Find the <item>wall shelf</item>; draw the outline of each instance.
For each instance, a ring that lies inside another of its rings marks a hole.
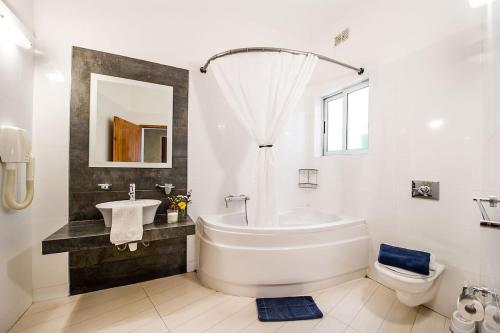
[[[318,170],[316,169],[299,169],[299,179],[298,186],[301,188],[316,188],[318,187],[317,178]]]
[[[70,222],[42,241],[42,254],[48,254],[77,251],[116,246],[110,242],[110,234],[111,228],[106,228],[103,220],[91,220],[87,221],[80,221]],[[179,223],[166,223],[166,215],[157,215],[153,224],[144,225],[143,242],[163,240],[184,237],[195,234],[195,224],[189,216],[179,219]]]

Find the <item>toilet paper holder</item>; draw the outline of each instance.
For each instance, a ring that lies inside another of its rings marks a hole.
[[[473,286],[469,286],[465,285],[462,290],[462,292],[459,297],[459,301],[466,297],[475,296],[480,293],[483,298],[491,297],[493,301],[497,303],[497,304],[500,303],[500,298],[497,292],[490,289],[486,287]]]
[[[473,286],[467,286],[467,285],[463,287],[462,292],[459,297],[459,302],[467,298],[473,297],[477,298],[478,293],[481,296],[480,301],[485,305],[487,299],[490,298],[500,309],[500,298],[497,292],[485,287]],[[472,314],[477,310],[472,307],[468,308],[466,305],[466,311]]]

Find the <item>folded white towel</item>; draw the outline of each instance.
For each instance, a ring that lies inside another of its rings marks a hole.
[[[111,244],[119,245],[135,241],[141,240],[143,235],[143,226],[142,222],[143,218],[143,207],[139,205],[124,205],[119,207],[114,207],[112,210],[112,223],[110,237]]]

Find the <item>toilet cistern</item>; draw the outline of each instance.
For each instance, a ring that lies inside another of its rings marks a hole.
[[[128,192],[130,200],[135,201],[136,188],[135,183],[131,183],[129,186],[129,194]]]

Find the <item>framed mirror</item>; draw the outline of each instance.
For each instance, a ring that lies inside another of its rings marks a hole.
[[[89,134],[89,167],[160,168],[172,168],[173,95],[173,87],[164,85],[98,74],[91,72]]]

